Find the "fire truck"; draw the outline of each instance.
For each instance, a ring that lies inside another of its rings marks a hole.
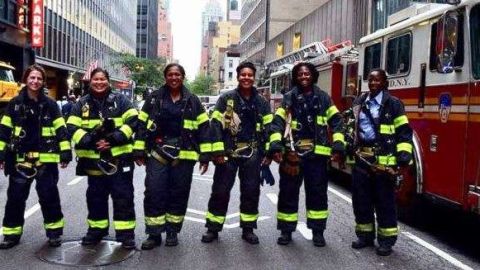
[[[480,1],[467,0],[459,1],[450,0],[451,4],[415,4],[388,17],[388,27],[375,32],[360,39],[359,56],[359,86],[366,92],[368,88],[367,77],[372,68],[384,68],[388,75],[390,92],[401,99],[405,105],[405,110],[414,131],[414,170],[411,177],[405,180],[399,194],[399,201],[408,204],[418,197],[427,198],[465,211],[480,213],[480,41]]]
[[[314,42],[273,61],[267,63],[268,86],[258,88],[271,104],[272,110],[275,110],[280,104],[284,93],[290,89],[292,76],[291,72],[295,63],[302,61],[313,63],[319,72],[318,86],[330,95],[335,103],[342,108],[350,105],[346,101],[349,95],[348,90],[355,91],[357,87],[358,65],[358,52],[349,40],[334,44],[329,40],[318,42]]]
[[[13,97],[17,96],[21,88],[21,84],[14,81],[13,70],[14,72],[15,68],[9,64],[5,62],[0,61],[0,112],[4,112],[3,111],[8,103]]]

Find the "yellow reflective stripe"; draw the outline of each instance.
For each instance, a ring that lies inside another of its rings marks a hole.
[[[70,116],[69,117],[67,121],[67,124],[71,124],[79,127],[82,125],[82,120],[80,117],[76,116],[72,116],[74,115]]]
[[[181,223],[183,221],[184,217],[182,214],[182,216],[170,214],[168,212],[166,215],[166,221],[170,223]]]
[[[100,158],[100,154],[94,150],[76,149],[75,150],[75,151],[78,157],[81,158],[99,159]]]
[[[287,114],[285,109],[281,107],[277,109],[275,113],[275,115],[279,116],[280,117],[285,121],[286,119],[286,114]]]
[[[395,134],[395,126],[393,125],[387,125],[381,124],[380,127],[380,133],[383,134]]]
[[[256,123],[256,131],[258,132],[262,131],[261,130],[262,125],[260,123]]]
[[[115,123],[115,127],[119,127],[123,125],[124,124],[124,120],[120,117],[113,117],[115,118],[111,118],[114,122]]]
[[[44,224],[44,228],[47,230],[50,229],[54,229],[63,228],[65,224],[65,222],[63,218],[57,221],[58,222],[46,223]]]
[[[374,227],[373,223],[368,223],[366,224],[356,224],[355,229],[355,231],[362,232],[373,232],[374,228]]]
[[[221,112],[217,110],[215,110],[212,114],[212,119],[214,119],[220,122],[224,121],[223,120],[223,116]]]
[[[66,125],[65,121],[63,117],[60,117],[56,119],[53,122],[53,128],[56,130],[61,127],[65,127]]]
[[[14,129],[14,135],[18,137],[20,134],[22,130],[22,128],[18,126],[15,126]]]
[[[400,116],[394,119],[394,124],[395,128],[397,128],[402,125],[404,124],[408,124],[408,119],[406,115],[401,115],[403,116]]]
[[[404,151],[409,152],[407,153],[411,153],[413,152],[413,148],[412,144],[403,142],[404,143],[398,143],[396,147],[397,148],[397,152]]]
[[[299,127],[298,122],[299,121],[293,120],[292,120],[291,123],[291,128],[294,130],[298,130],[298,125]]]
[[[200,152],[203,153],[211,152],[212,150],[212,144],[210,143],[204,143],[200,144]]]
[[[325,219],[327,218],[329,214],[328,210],[307,210],[307,218],[312,219]]]
[[[62,141],[59,143],[60,151],[63,151],[71,149],[70,142],[68,141]]]
[[[4,151],[6,147],[7,144],[5,143],[7,142],[1,141],[0,142],[0,151]]]
[[[394,227],[390,228],[378,228],[378,232],[377,230],[378,235],[388,237],[397,236],[399,231],[399,228],[397,227]]]
[[[55,153],[40,153],[39,156],[39,161],[45,163],[56,163],[60,162],[60,155]]]
[[[217,216],[211,213],[212,212],[207,212],[206,217],[206,218],[208,221],[217,223],[222,224],[225,222],[225,216]]]
[[[134,143],[133,148],[135,150],[145,150],[145,141],[136,140]]]
[[[225,149],[224,146],[224,142],[216,142],[212,144],[212,150],[213,152],[218,151],[223,151]]]
[[[121,126],[119,130],[129,139],[132,137],[133,133],[133,131],[129,125],[124,124],[124,125]]]
[[[262,119],[263,121],[263,125],[266,125],[272,122],[273,120],[273,114],[266,114],[268,115],[264,115]]]
[[[253,222],[257,220],[259,215],[257,214],[252,214],[240,213],[240,220],[246,222]]]
[[[53,127],[42,127],[42,129],[41,136],[45,137],[49,137],[57,135],[56,134],[56,133]]]
[[[87,219],[88,226],[91,228],[96,228],[103,229],[108,228],[109,224],[109,223],[108,219],[99,220],[95,220]]]
[[[83,128],[92,129],[102,124],[102,120],[98,119],[90,119],[88,120],[82,120],[81,123],[81,127]]]
[[[197,125],[196,121],[191,120],[187,119],[184,119],[184,123],[183,127],[186,129],[191,130],[195,130],[197,129]]]
[[[139,116],[138,114],[138,119],[141,121],[146,122],[149,117],[148,113],[144,112],[145,111],[140,111]]]
[[[208,114],[205,112],[197,116],[196,123],[197,121],[197,126],[198,126],[209,120]]]
[[[391,156],[378,156],[378,164],[388,166],[392,166],[397,164],[395,156],[389,155]]]
[[[118,221],[114,220],[114,226],[115,230],[128,230],[135,229],[136,224],[135,221],[136,220],[124,221]]]
[[[166,223],[166,216],[164,215],[160,215],[162,216],[152,217],[145,217],[145,221],[146,225],[151,226],[160,226]]]
[[[123,123],[124,122],[125,122],[130,118],[134,116],[137,116],[138,115],[138,111],[136,109],[132,108],[128,110],[122,114]]]
[[[21,235],[23,230],[22,226],[14,227],[8,227],[4,226],[2,229],[2,234],[5,235]]]
[[[195,161],[199,159],[199,155],[196,151],[180,150],[179,155],[179,159],[188,160],[195,160]]]
[[[270,142],[267,142],[265,145],[265,150],[270,150]]]
[[[154,123],[152,120],[148,120],[147,123],[147,129],[150,129]]]
[[[74,133],[72,137],[72,139],[75,144],[79,144],[79,143],[81,140],[87,133],[85,130],[81,129],[77,129]]]
[[[13,128],[13,125],[12,120],[10,116],[4,115],[1,120],[0,124],[1,124],[10,128]]]
[[[327,123],[327,118],[323,116],[317,116],[316,121],[317,125],[326,125]]]
[[[345,137],[343,133],[336,132],[338,133],[333,133],[333,140],[334,142],[339,141],[343,143],[344,144],[346,144]]]
[[[273,133],[270,137],[270,143],[277,141],[281,141],[282,137],[281,133],[277,132],[275,133]]]
[[[111,149],[111,153],[113,157],[115,157],[124,154],[130,153],[133,151],[133,147],[132,144],[127,144],[125,145],[113,147]]]
[[[277,219],[281,221],[292,222],[296,222],[298,219],[298,215],[297,213],[293,213],[289,214],[288,213],[278,212],[277,215]]]
[[[314,152],[316,154],[328,156],[332,155],[331,154],[331,149],[332,148],[321,145],[315,145]]]
[[[333,105],[327,109],[326,114],[327,121],[334,115],[339,112],[335,105]]]

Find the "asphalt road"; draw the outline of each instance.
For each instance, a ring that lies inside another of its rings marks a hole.
[[[435,210],[425,210],[426,221],[411,226],[400,223],[401,233],[393,254],[388,257],[378,257],[373,247],[358,251],[350,247],[351,242],[355,240],[353,215],[349,191],[341,185],[331,182],[329,186],[329,202],[330,214],[325,234],[327,246],[322,248],[314,247],[311,241],[311,233],[305,226],[304,196],[302,191],[299,216],[301,221],[290,245],[281,247],[275,243],[279,233],[276,229],[276,203],[278,191],[277,186],[263,186],[260,201],[260,215],[257,232],[261,244],[253,246],[242,240],[239,225],[239,196],[238,183],[233,190],[226,223],[218,241],[208,244],[201,243],[200,239],[204,230],[204,218],[212,183],[213,165],[205,175],[201,176],[195,173],[190,196],[189,206],[183,229],[179,237],[179,245],[175,247],[162,246],[151,251],[138,251],[126,261],[103,267],[118,269],[267,269],[460,269],[480,269],[479,243],[477,234],[480,223],[453,214]],[[44,262],[37,258],[36,254],[46,243],[41,212],[38,205],[38,198],[33,187],[27,205],[25,226],[21,244],[9,250],[0,251],[0,269],[64,269],[67,267]],[[67,169],[61,171],[59,186],[66,223],[64,239],[80,239],[86,231],[86,177],[76,177],[73,163]],[[135,204],[137,216],[137,226],[136,231],[138,248],[145,237],[143,218],[144,167],[135,169]],[[3,174],[0,178],[0,214],[3,218],[6,195],[7,182]],[[275,165],[272,169],[278,181]],[[109,233],[114,236],[112,228]]]

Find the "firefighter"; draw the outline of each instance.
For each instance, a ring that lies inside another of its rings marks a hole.
[[[327,164],[331,156],[337,161],[342,161],[345,149],[342,118],[336,107],[329,96],[315,85],[320,75],[312,63],[302,62],[295,65],[292,71],[292,89],[284,96],[282,104],[277,110],[272,125],[270,140],[270,152],[273,156],[273,160],[280,163],[280,184],[277,219],[277,229],[281,230],[281,235],[276,242],[281,245],[286,245],[290,243],[298,221],[298,211],[299,191],[303,179],[305,183],[307,227],[313,230],[313,245],[318,246],[325,246],[324,232],[328,215],[327,198]],[[328,134],[328,126],[333,130],[333,142],[330,146]]]
[[[352,174],[352,199],[356,225],[355,229],[358,239],[352,243],[352,248],[359,249],[374,245],[375,233],[375,223],[374,212],[376,212],[378,226],[376,231],[378,244],[376,251],[377,255],[386,256],[392,254],[392,247],[396,242],[398,231],[395,201],[395,189],[397,177],[406,175],[412,156],[412,131],[404,111],[404,105],[398,98],[391,96],[387,88],[388,84],[386,73],[381,69],[374,69],[369,73],[368,80],[369,92],[363,94],[354,101],[353,108],[353,115],[355,119],[354,143],[355,155],[355,163]]]
[[[109,85],[109,75],[107,71],[101,68],[96,68],[91,72],[89,88],[89,93],[80,99],[73,107],[67,122],[67,126],[75,146],[75,151],[78,158],[77,175],[88,175],[88,187],[86,192],[88,212],[88,232],[82,239],[81,245],[95,245],[101,241],[104,236],[108,235],[109,220],[108,199],[110,194],[113,202],[113,221],[116,234],[116,239],[126,250],[135,248],[134,234],[135,222],[133,176],[134,166],[132,156],[132,135],[136,127],[138,112],[133,107],[128,98],[121,94],[112,90]]]
[[[259,197],[260,193],[260,170],[262,163],[267,165],[271,162],[265,157],[265,152],[267,133],[273,117],[268,102],[259,94],[254,86],[256,68],[251,62],[243,62],[236,69],[237,73],[238,87],[225,93],[218,99],[211,119],[212,143],[212,152],[213,160],[216,166],[213,178],[212,192],[208,205],[208,211],[206,217],[207,232],[202,236],[202,242],[208,243],[218,238],[218,232],[222,230],[230,197],[230,192],[234,184],[236,175],[238,170],[240,181],[240,226],[243,230],[241,238],[251,244],[258,244],[259,240],[253,231],[257,226]]]
[[[9,102],[0,123],[0,168],[5,170],[5,174],[10,176],[3,222],[3,230],[4,240],[0,244],[0,249],[8,249],[18,244],[23,231],[25,206],[33,180],[37,180],[36,187],[44,219],[44,224],[49,246],[56,247],[61,245],[61,236],[63,232],[64,220],[61,209],[59,193],[57,185],[59,177],[58,162],[61,168],[66,168],[72,158],[71,149],[65,122],[54,100],[44,95],[46,74],[44,69],[38,65],[32,65],[26,69],[22,81],[27,85],[22,88],[19,94]]]
[[[188,203],[194,165],[199,159],[201,175],[208,169],[209,154],[211,147],[209,140],[209,119],[198,97],[190,92],[183,84],[185,77],[185,71],[181,65],[173,63],[166,66],[163,73],[166,81],[165,85],[155,91],[147,98],[139,116],[139,129],[136,135],[134,147],[137,165],[146,165],[144,208],[147,238],[140,247],[144,250],[150,250],[160,245],[162,241],[161,233],[166,232],[165,246],[175,246],[179,243],[177,235],[181,230]]]

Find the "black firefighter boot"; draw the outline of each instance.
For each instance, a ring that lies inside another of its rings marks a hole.
[[[292,233],[290,232],[283,231],[282,230],[281,235],[277,240],[277,244],[282,245],[288,245],[292,240]]]
[[[254,228],[243,228],[242,237],[242,239],[249,243],[250,244],[259,244],[259,240],[257,236],[257,235],[254,234],[253,229]]]
[[[325,239],[323,235],[323,230],[319,230],[321,231],[313,231],[313,242],[314,246],[320,247],[324,247],[326,244]]]
[[[210,230],[206,230],[208,231],[202,235],[202,237],[201,241],[204,243],[210,243],[217,239],[218,239],[218,232]]]
[[[178,241],[177,232],[168,232],[167,231],[166,236],[165,246],[176,246],[178,245]]]
[[[61,246],[62,242],[62,241],[60,236],[53,236],[48,239],[48,245],[51,247],[57,247]]]
[[[351,246],[352,246],[353,249],[360,249],[372,246],[374,246],[374,242],[373,239],[368,239],[361,237],[360,237],[355,241],[353,241]]]
[[[142,243],[141,248],[143,250],[150,250],[156,247],[161,245],[162,239],[161,233],[160,235],[149,235],[147,239]]]
[[[0,244],[0,249],[9,249],[19,244],[20,237],[13,237],[5,236],[3,241]]]
[[[389,256],[392,252],[392,245],[383,243],[379,243],[379,245],[376,249],[376,254],[380,256]]]

